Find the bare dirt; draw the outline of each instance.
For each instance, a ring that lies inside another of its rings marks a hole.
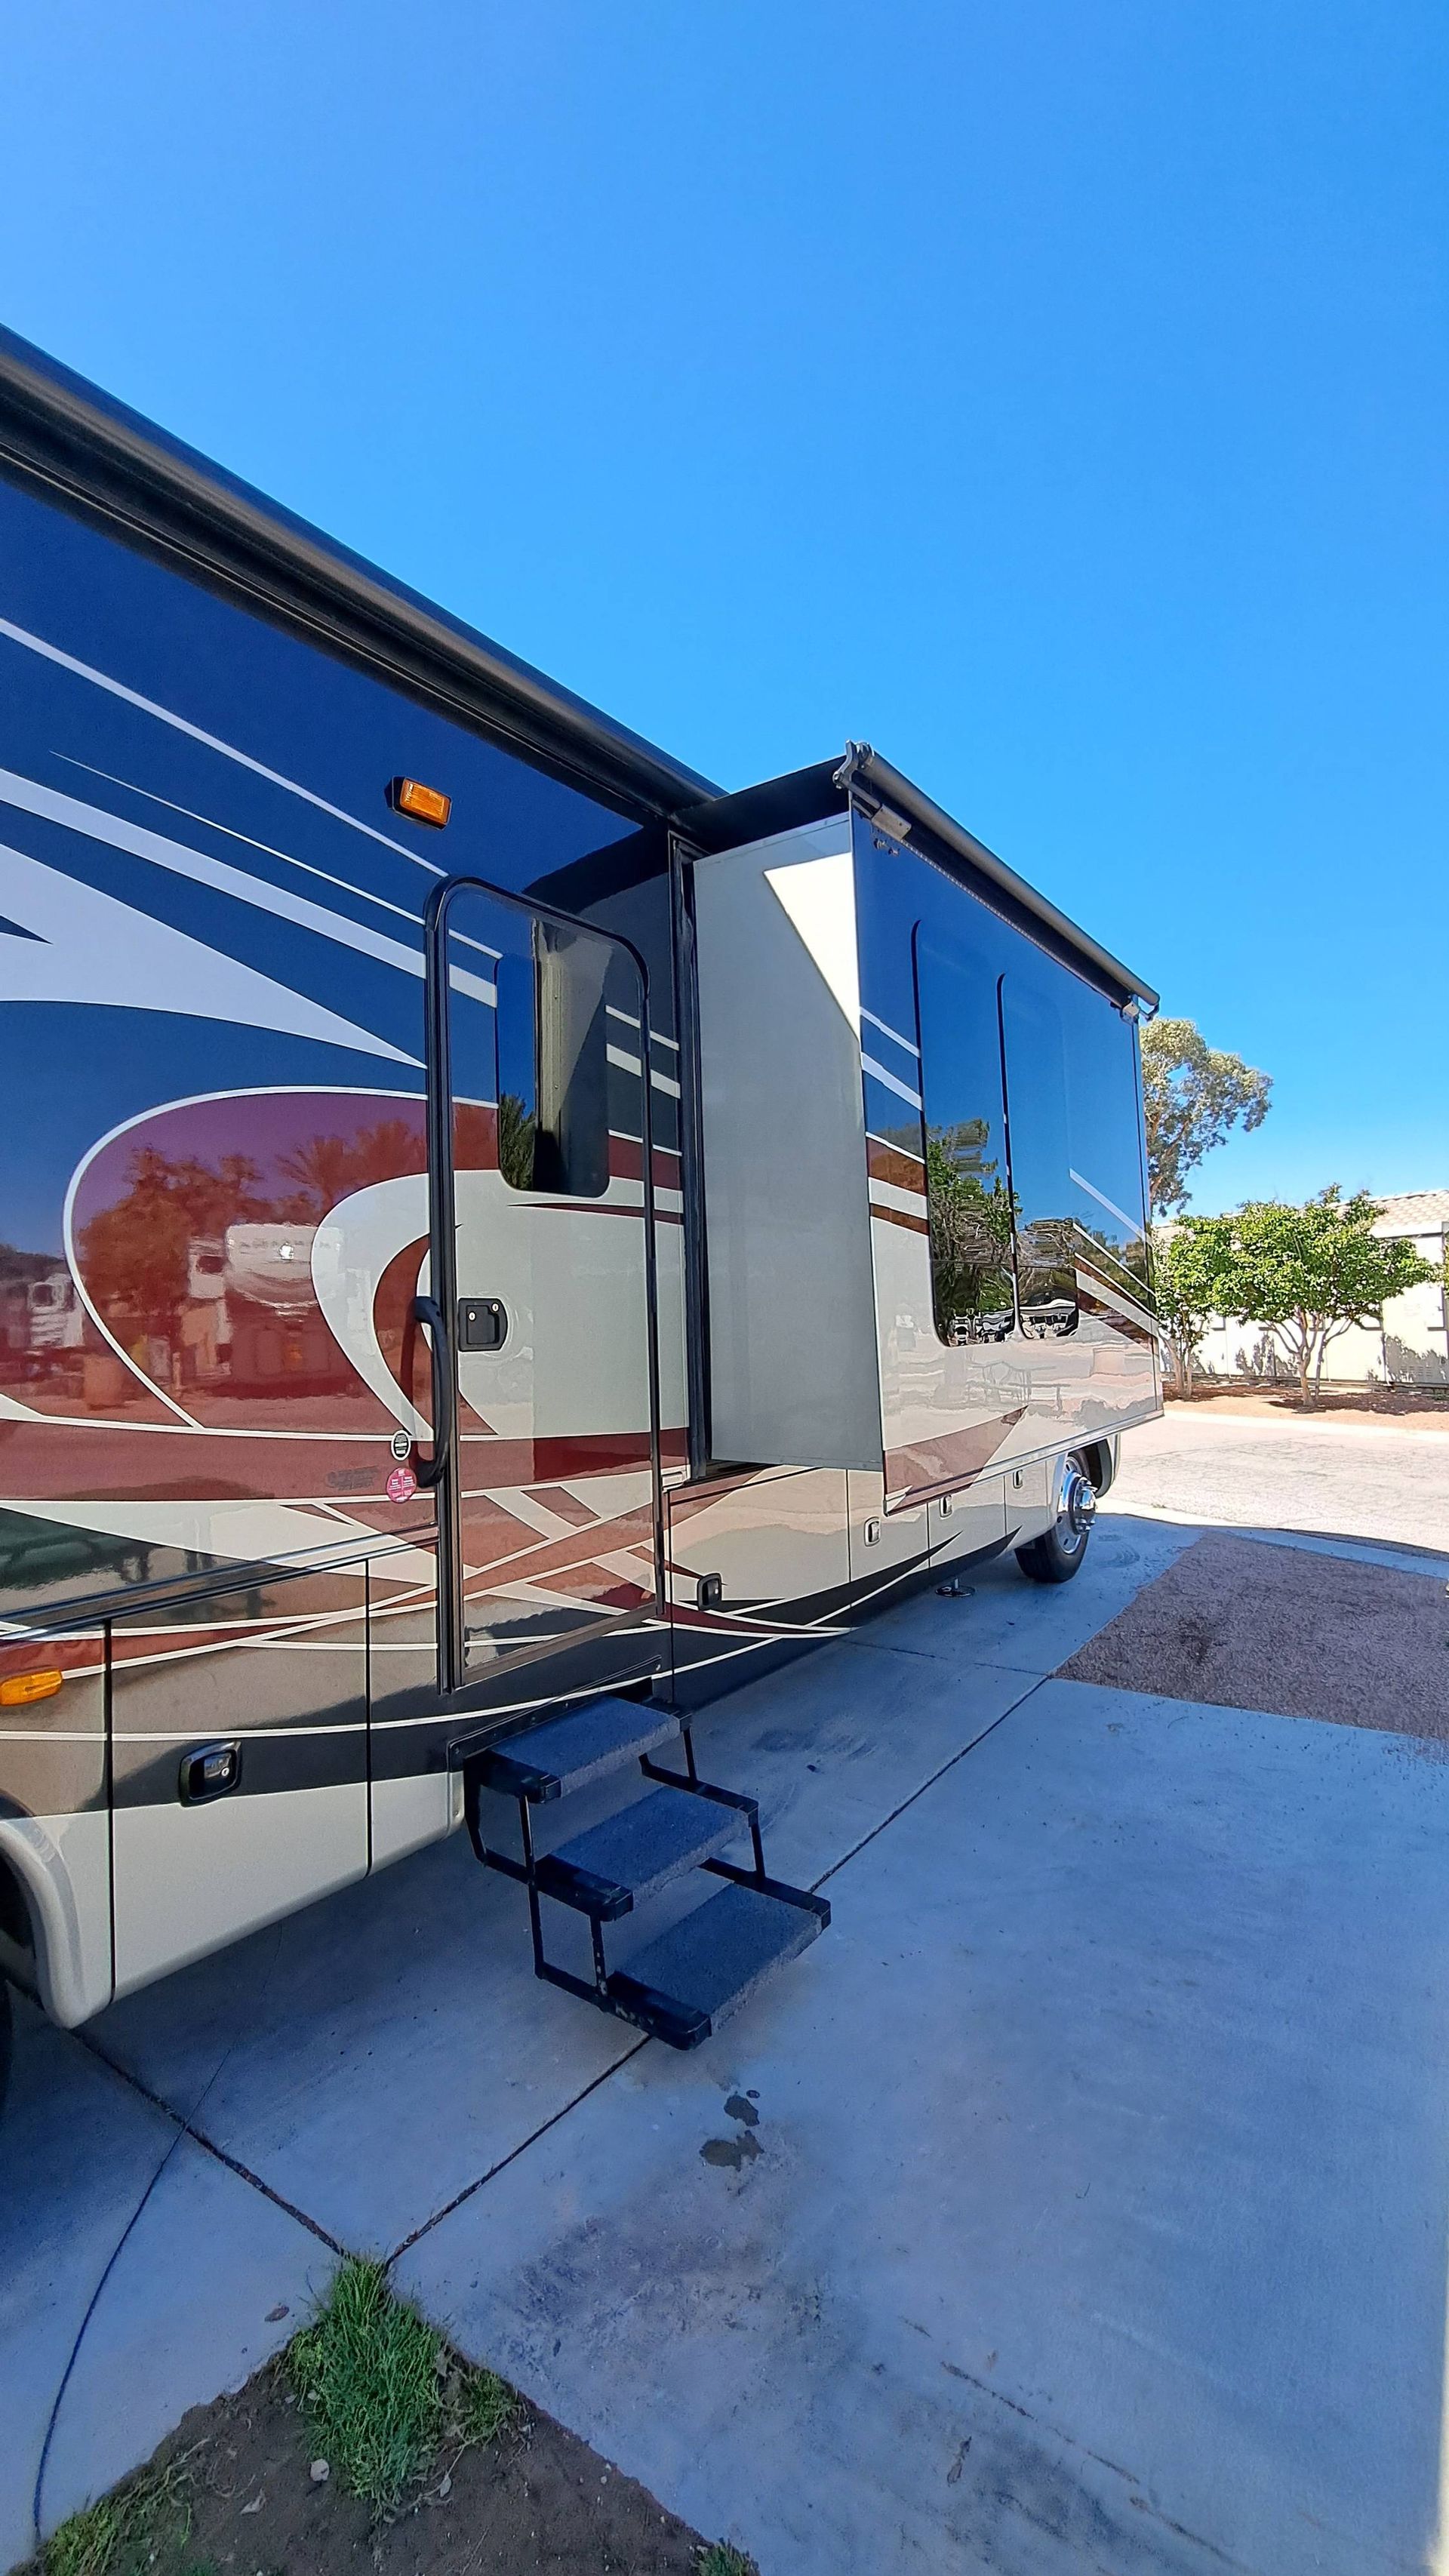
[[[1199,1540],[1058,1670],[1061,1677],[1180,1699],[1364,1726],[1449,1742],[1449,1598],[1442,1580],[1323,1553],[1212,1533]]]
[[[521,2403],[512,2425],[488,2445],[440,2455],[413,2496],[381,2523],[331,2478],[319,2484],[310,2476],[314,2449],[280,2366],[273,2363],[239,2392],[189,2414],[134,2485],[161,2498],[145,2512],[142,2545],[116,2553],[115,2568],[137,2563],[155,2576],[537,2576],[699,2576],[703,2543],[643,2489],[544,2414]]]
[[[1236,1418],[1271,1418],[1390,1427],[1398,1420],[1419,1427],[1436,1420],[1449,1430],[1449,1388],[1420,1387],[1324,1389],[1317,1405],[1303,1406],[1296,1387],[1283,1384],[1202,1381],[1187,1398],[1171,1385],[1164,1389],[1165,1401],[1172,1406],[1185,1405],[1195,1412],[1227,1414]]]

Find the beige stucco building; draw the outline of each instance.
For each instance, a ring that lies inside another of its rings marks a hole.
[[[1323,1369],[1323,1384],[1449,1384],[1449,1339],[1443,1267],[1449,1234],[1449,1189],[1432,1189],[1386,1197],[1374,1233],[1386,1238],[1407,1240],[1435,1268],[1435,1279],[1386,1302],[1382,1328],[1353,1326],[1329,1342]],[[1270,1331],[1261,1325],[1232,1321],[1216,1321],[1198,1346],[1196,1367],[1210,1376],[1290,1376],[1294,1373]]]

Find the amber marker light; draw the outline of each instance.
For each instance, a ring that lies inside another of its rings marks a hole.
[[[400,777],[391,782],[389,798],[395,810],[439,829],[447,825],[451,812],[451,798],[441,791],[410,778]]]
[[[60,1691],[65,1676],[59,1668],[50,1668],[7,1677],[0,1681],[0,1706],[8,1707],[27,1706],[52,1697]]]

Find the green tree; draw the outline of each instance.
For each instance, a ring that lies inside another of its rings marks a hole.
[[[1410,1243],[1377,1237],[1371,1229],[1382,1212],[1378,1203],[1362,1191],[1345,1200],[1336,1183],[1299,1208],[1275,1202],[1249,1203],[1231,1219],[1231,1255],[1221,1311],[1266,1326],[1296,1371],[1302,1404],[1312,1407],[1318,1400],[1327,1345],[1354,1325],[1381,1326],[1384,1301],[1435,1275]]]
[[[1142,1032],[1141,1047],[1145,1123],[1151,1209],[1161,1214],[1185,1207],[1191,1175],[1209,1151],[1222,1143],[1237,1124],[1247,1133],[1260,1126],[1270,1107],[1271,1077],[1247,1065],[1239,1056],[1209,1047],[1192,1019],[1168,1018],[1151,1022]]]
[[[994,1157],[987,1156],[988,1131],[985,1121],[977,1119],[929,1133],[926,1160],[933,1295],[939,1331],[947,1337],[955,1319],[1008,1308],[1012,1302],[1011,1277],[1012,1214],[1010,1197]]]
[[[532,1190],[535,1185],[535,1159],[537,1131],[535,1118],[518,1095],[504,1090],[500,1095],[497,1107],[497,1166],[508,1184],[519,1191]]]
[[[1154,1272],[1158,1311],[1182,1391],[1191,1394],[1195,1351],[1212,1316],[1233,1310],[1234,1252],[1233,1217],[1187,1217],[1153,1236]]]
[[[189,1251],[196,1242],[222,1237],[229,1224],[266,1218],[270,1203],[258,1195],[259,1171],[249,1157],[224,1155],[215,1169],[192,1157],[174,1162],[150,1146],[133,1150],[127,1166],[125,1194],[90,1218],[81,1236],[81,1267],[98,1305],[113,1329],[129,1321],[157,1334],[170,1334],[187,1293]]]

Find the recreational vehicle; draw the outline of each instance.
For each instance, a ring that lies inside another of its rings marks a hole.
[[[699,1779],[691,1710],[923,1582],[1008,1551],[1040,1582],[1076,1573],[1124,1431],[1161,1400],[1145,1232],[1137,1023],[1153,992],[863,743],[740,794],[718,789],[17,341],[0,339],[0,963],[6,1103],[0,1175],[0,1971],[62,2025],[456,1829],[524,1887],[538,1973],[677,2045],[690,2045],[828,1920],[822,1898],[769,1876],[753,1801]],[[561,1800],[623,1766],[641,1794],[574,1832]],[[645,1902],[687,1871],[703,1900],[650,1937]]]

